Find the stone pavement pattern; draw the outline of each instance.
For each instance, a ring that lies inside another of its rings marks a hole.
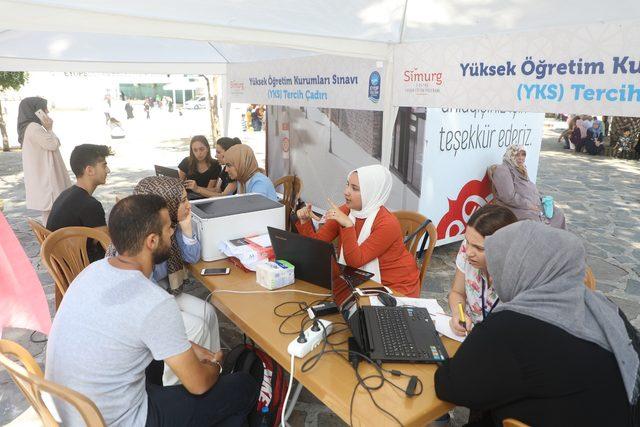
[[[538,184],[541,194],[554,196],[557,204],[564,209],[569,229],[582,238],[588,253],[588,260],[597,280],[597,286],[621,307],[635,326],[640,328],[640,217],[640,168],[638,162],[579,155],[563,150],[556,142],[558,131],[553,127],[562,125],[547,120],[538,176]],[[117,156],[110,160],[112,171],[108,185],[99,188],[96,194],[108,213],[114,202],[114,193],[125,193],[130,191],[139,179],[150,174],[152,165],[144,163],[144,159],[163,158],[165,164],[172,164],[188,150],[188,139],[164,139],[160,136],[141,132],[145,137],[130,143],[120,143],[115,149]],[[0,199],[4,199],[4,213],[30,258],[43,285],[50,307],[53,312],[53,283],[39,259],[39,247],[25,220],[26,216],[36,217],[36,213],[25,209],[20,153],[16,151],[8,153],[0,153]],[[436,297],[446,308],[446,294],[453,276],[458,245],[453,244],[436,248],[423,287],[422,297]],[[292,426],[343,426],[343,422],[308,392],[303,392],[290,421]],[[0,426],[10,421],[26,409],[27,404],[5,372],[0,372]],[[5,330],[4,337],[17,341],[27,348],[43,366],[46,344],[30,342],[28,330]],[[241,342],[241,332],[219,312],[222,341],[227,348]],[[206,289],[193,281],[187,287],[188,292],[202,298],[207,296]],[[457,426],[465,422],[467,411],[457,408],[450,425]],[[68,159],[69,146],[63,146],[63,158]],[[256,138],[250,135],[242,135],[243,140]],[[33,340],[42,339],[37,333]]]

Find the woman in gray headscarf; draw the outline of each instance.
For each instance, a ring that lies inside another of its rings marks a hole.
[[[19,142],[22,147],[22,158],[27,208],[41,211],[43,224],[46,224],[53,203],[60,193],[71,185],[68,172],[65,166],[59,150],[60,141],[52,129],[53,121],[48,115],[47,100],[39,97],[31,97],[21,100],[19,107],[17,128]],[[39,109],[44,113],[42,121],[36,114]]]
[[[535,184],[529,180],[528,172],[525,164],[526,156],[525,147],[512,145],[507,148],[504,155],[502,164],[496,167],[491,177],[494,190],[496,203],[507,207],[512,210],[519,220],[526,219],[543,222],[557,228],[566,228],[564,213],[555,205],[552,218],[548,218],[544,215],[539,193]]]
[[[522,221],[503,228],[485,239],[485,253],[489,273],[501,302],[487,319],[473,329],[454,357],[440,366],[435,376],[436,394],[441,399],[484,412],[483,425],[498,425],[504,418],[514,418],[533,426],[557,425],[562,426],[638,426],[639,421],[637,401],[640,390],[639,359],[640,340],[637,333],[617,306],[599,292],[590,290],[583,285],[585,270],[585,251],[579,239],[570,233],[530,221]]]

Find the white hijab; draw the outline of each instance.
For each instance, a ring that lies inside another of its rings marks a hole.
[[[357,239],[358,246],[360,245],[370,236],[373,224],[380,209],[386,202],[390,195],[392,187],[392,178],[388,169],[380,165],[372,165],[359,168],[349,173],[349,177],[354,173],[358,174],[361,198],[362,202],[362,209],[358,211],[354,210],[350,210],[349,217],[355,225],[356,218],[365,219],[363,226]],[[379,260],[376,258],[360,268],[374,274],[372,280],[382,284],[379,265]],[[341,246],[339,263],[345,264],[344,251]]]

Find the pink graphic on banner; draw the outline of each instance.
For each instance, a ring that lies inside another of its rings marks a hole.
[[[40,331],[45,334],[49,333],[51,326],[51,317],[45,295],[39,279],[32,265],[14,233],[3,214],[0,212],[0,331],[6,327],[14,327]]]
[[[461,235],[465,232],[467,221],[476,210],[482,206],[490,202],[493,198],[490,180],[486,173],[482,180],[472,180],[466,183],[461,189],[455,200],[448,199],[449,209],[439,222],[437,227],[438,239],[446,239]]]

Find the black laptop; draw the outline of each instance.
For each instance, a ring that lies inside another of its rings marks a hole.
[[[165,176],[173,178],[179,179],[178,169],[158,165],[154,165],[156,176]],[[198,200],[207,198],[193,191],[187,189],[187,198],[190,200]]]
[[[334,248],[332,244],[316,239],[298,234],[289,232],[271,227],[267,227],[276,259],[286,260],[295,266],[295,277],[331,290],[332,284],[336,270],[340,274],[347,277],[350,282],[355,286],[365,282],[373,277],[372,273],[359,269],[336,263]]]
[[[424,308],[412,307],[360,306],[359,301],[360,297],[354,292],[354,286],[342,276],[337,276],[333,282],[332,292],[333,298],[350,330],[362,352],[374,361],[387,362],[438,363],[448,358],[447,352],[436,330],[428,311]]]

